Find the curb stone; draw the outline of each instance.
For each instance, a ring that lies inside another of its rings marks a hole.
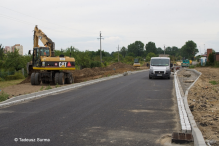
[[[202,134],[195,122],[194,117],[191,112],[189,108],[187,99],[188,95],[188,93],[190,89],[196,82],[198,80],[202,73],[201,73],[194,69],[185,69],[187,70],[195,72],[198,76],[199,75],[198,77],[190,86],[186,91],[185,94],[185,96],[183,96],[183,100],[186,112],[187,112],[188,118],[191,125],[193,138],[194,140],[194,145],[197,146],[206,146],[206,144]],[[174,74],[176,74],[176,78],[178,79],[177,72]]]

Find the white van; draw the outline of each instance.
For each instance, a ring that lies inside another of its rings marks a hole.
[[[168,57],[152,57],[150,61],[149,79],[151,79],[157,77],[161,77],[170,79],[171,71],[172,64],[170,64],[170,58]]]

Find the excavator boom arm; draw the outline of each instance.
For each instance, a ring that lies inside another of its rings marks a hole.
[[[45,45],[44,46],[48,47],[47,46],[50,48],[50,56],[54,56],[55,45],[53,41],[49,38],[47,37],[45,33],[44,33],[39,29],[38,28],[36,24],[34,31],[34,47],[38,47],[38,41],[40,38],[41,42]]]

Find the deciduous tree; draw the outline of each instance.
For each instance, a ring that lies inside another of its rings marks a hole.
[[[134,57],[139,56],[143,56],[144,52],[144,44],[140,41],[135,41],[135,42],[129,45],[128,46],[128,54],[133,53],[134,55]]]
[[[120,51],[123,57],[125,57],[127,53],[127,48],[126,48],[123,46]]]
[[[183,47],[182,45],[181,51],[181,55],[187,59],[190,59],[194,57],[199,51],[198,51],[196,43],[192,41],[187,41]]]
[[[148,42],[145,47],[146,51],[146,54],[151,53],[157,54],[157,50],[156,46],[154,42]]]
[[[3,60],[4,54],[4,49],[1,43],[0,46],[0,60]]]

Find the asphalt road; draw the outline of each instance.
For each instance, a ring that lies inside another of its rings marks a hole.
[[[21,145],[53,145],[57,146],[66,145],[74,145],[78,146],[83,145],[140,145],[157,146],[161,144],[158,141],[161,137],[167,134],[172,134],[172,132],[177,131],[177,110],[174,104],[175,101],[173,93],[173,78],[171,75],[171,79],[156,79],[148,80],[148,71],[147,71],[102,82],[72,90],[64,93],[48,96],[43,98],[20,104],[5,108],[0,110],[0,145],[4,146]],[[25,138],[30,141],[36,141],[34,142],[24,142]]]

